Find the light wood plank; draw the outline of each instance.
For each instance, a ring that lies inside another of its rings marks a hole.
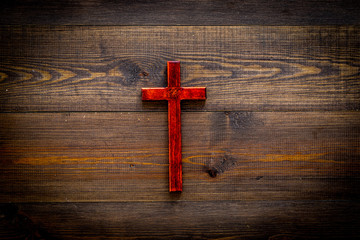
[[[351,111],[360,109],[359,52],[360,54],[359,26],[324,27],[314,26],[309,27],[229,26],[212,26],[134,27],[44,26],[2,26],[0,30],[2,37],[0,41],[0,111],[7,112],[42,111],[123,111],[166,110],[166,104],[156,103],[144,103],[141,99],[141,87],[161,87],[166,85],[165,76],[166,60],[181,60],[182,86],[206,86],[208,99],[204,102],[182,104],[184,110],[227,111],[313,111],[324,110]]]

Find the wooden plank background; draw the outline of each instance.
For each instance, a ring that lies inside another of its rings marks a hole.
[[[353,1],[193,1],[108,1],[2,1],[0,16],[0,239],[302,239],[360,239],[360,112],[360,73],[359,4]],[[163,102],[141,102],[141,87],[160,87],[166,85],[166,63],[169,59],[181,61],[182,86],[206,86],[208,100],[183,102],[182,108],[183,162],[184,191],[180,194],[168,194],[167,104]]]
[[[183,86],[206,86],[209,99],[204,102],[184,104],[183,109],[213,111],[276,111],[351,110],[360,110],[359,85],[359,68],[360,30],[357,26],[309,27],[227,26],[123,27],[53,26],[7,26],[0,28],[4,36],[0,44],[3,68],[1,90],[1,111],[137,111],[153,109],[166,110],[166,104],[142,103],[140,87],[166,86],[165,74],[166,60],[181,60]]]
[[[71,1],[61,0],[48,1],[44,0],[3,0],[0,4],[0,24],[40,24],[63,25],[296,25],[327,25],[360,24],[360,6],[357,0],[308,0],[296,1],[278,0],[274,1],[260,0],[244,0],[240,1],[230,0],[188,0],[174,1],[154,0],[150,1],[140,0],[107,1],[101,0],[75,0]]]
[[[183,113],[183,130],[184,192],[179,196],[179,200],[308,200],[346,200],[349,196],[358,197],[360,192],[356,183],[359,165],[358,159],[359,113],[341,112],[329,112],[325,113],[311,112],[210,112]],[[2,168],[6,173],[0,178],[3,189],[2,202],[32,202],[45,201],[50,202],[77,201],[134,201],[138,200],[155,201],[171,200],[172,195],[168,193],[167,134],[167,114],[163,112],[122,112],[118,113],[6,113],[1,115],[4,159]],[[14,189],[14,185],[23,187]]]

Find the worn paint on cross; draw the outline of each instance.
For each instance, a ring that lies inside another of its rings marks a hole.
[[[168,100],[168,120],[169,142],[169,192],[177,192],[182,191],[182,164],[181,141],[181,111],[180,100],[206,100],[206,88],[202,87],[181,87],[180,82],[180,61],[169,61],[167,64],[167,74],[168,86],[165,88],[142,88],[142,100]]]

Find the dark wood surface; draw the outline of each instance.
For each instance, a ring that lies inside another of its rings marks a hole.
[[[360,191],[358,186],[359,176],[359,160],[360,113],[355,112],[194,112],[182,112],[183,165],[184,189],[182,195],[176,195],[175,200],[197,200],[201,201],[220,200],[337,200],[358,199]],[[171,201],[175,195],[168,194],[168,136],[166,112],[152,112],[84,113],[0,113],[2,150],[1,179],[2,193],[0,202],[9,202],[126,201]]]
[[[0,238],[7,239],[22,239],[26,236],[39,236],[45,239],[133,239],[135,234],[137,239],[267,239],[274,240],[295,239],[299,240],[318,239],[357,239],[359,235],[359,227],[360,222],[356,215],[360,214],[360,202],[350,201],[268,201],[200,201],[186,202],[178,201],[154,202],[82,203],[27,203],[15,205],[7,205],[5,213],[7,228],[0,228]]]
[[[360,74],[359,3],[354,1],[327,0],[323,1],[264,1],[260,0],[230,1],[51,1],[29,0],[0,2],[0,239],[270,239],[360,239],[360,233]],[[181,61],[182,87],[207,87],[207,101],[186,101],[182,104],[183,190],[182,194],[168,194],[168,151],[167,104],[159,101],[142,103],[141,88],[166,87],[166,61]]]
[[[34,24],[111,25],[323,25],[346,24],[360,24],[360,3],[356,0],[306,0],[298,1],[276,0],[271,1],[263,0],[184,0],[180,1],[172,0],[168,1],[160,0],[125,0],[117,1],[95,0],[77,0],[73,1],[59,0],[50,1],[44,0],[2,0],[0,4],[0,24]]]
[[[2,71],[0,86],[0,110],[9,112],[40,111],[139,111],[153,109],[166,111],[166,104],[142,103],[140,89],[144,87],[166,87],[166,61],[179,60],[182,64],[182,86],[189,87],[206,86],[208,98],[206,102],[188,107],[186,102],[182,105],[184,109],[212,111],[277,111],[360,110],[360,100],[359,95],[360,27],[356,26],[322,27],[314,26],[301,27],[233,26],[198,27],[194,26],[152,27],[133,27],[43,26],[6,26],[1,28],[0,54]]]

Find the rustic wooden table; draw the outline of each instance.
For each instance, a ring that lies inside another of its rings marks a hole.
[[[297,239],[360,239],[360,111],[360,6],[352,1],[269,1],[257,0],[235,1],[121,1],[23,1],[2,1],[0,14],[0,239]],[[182,133],[183,193],[168,193],[168,135],[166,102],[142,102],[141,88],[166,87],[166,61],[181,61],[181,84],[185,87],[207,87],[207,101],[183,101],[182,106]]]

